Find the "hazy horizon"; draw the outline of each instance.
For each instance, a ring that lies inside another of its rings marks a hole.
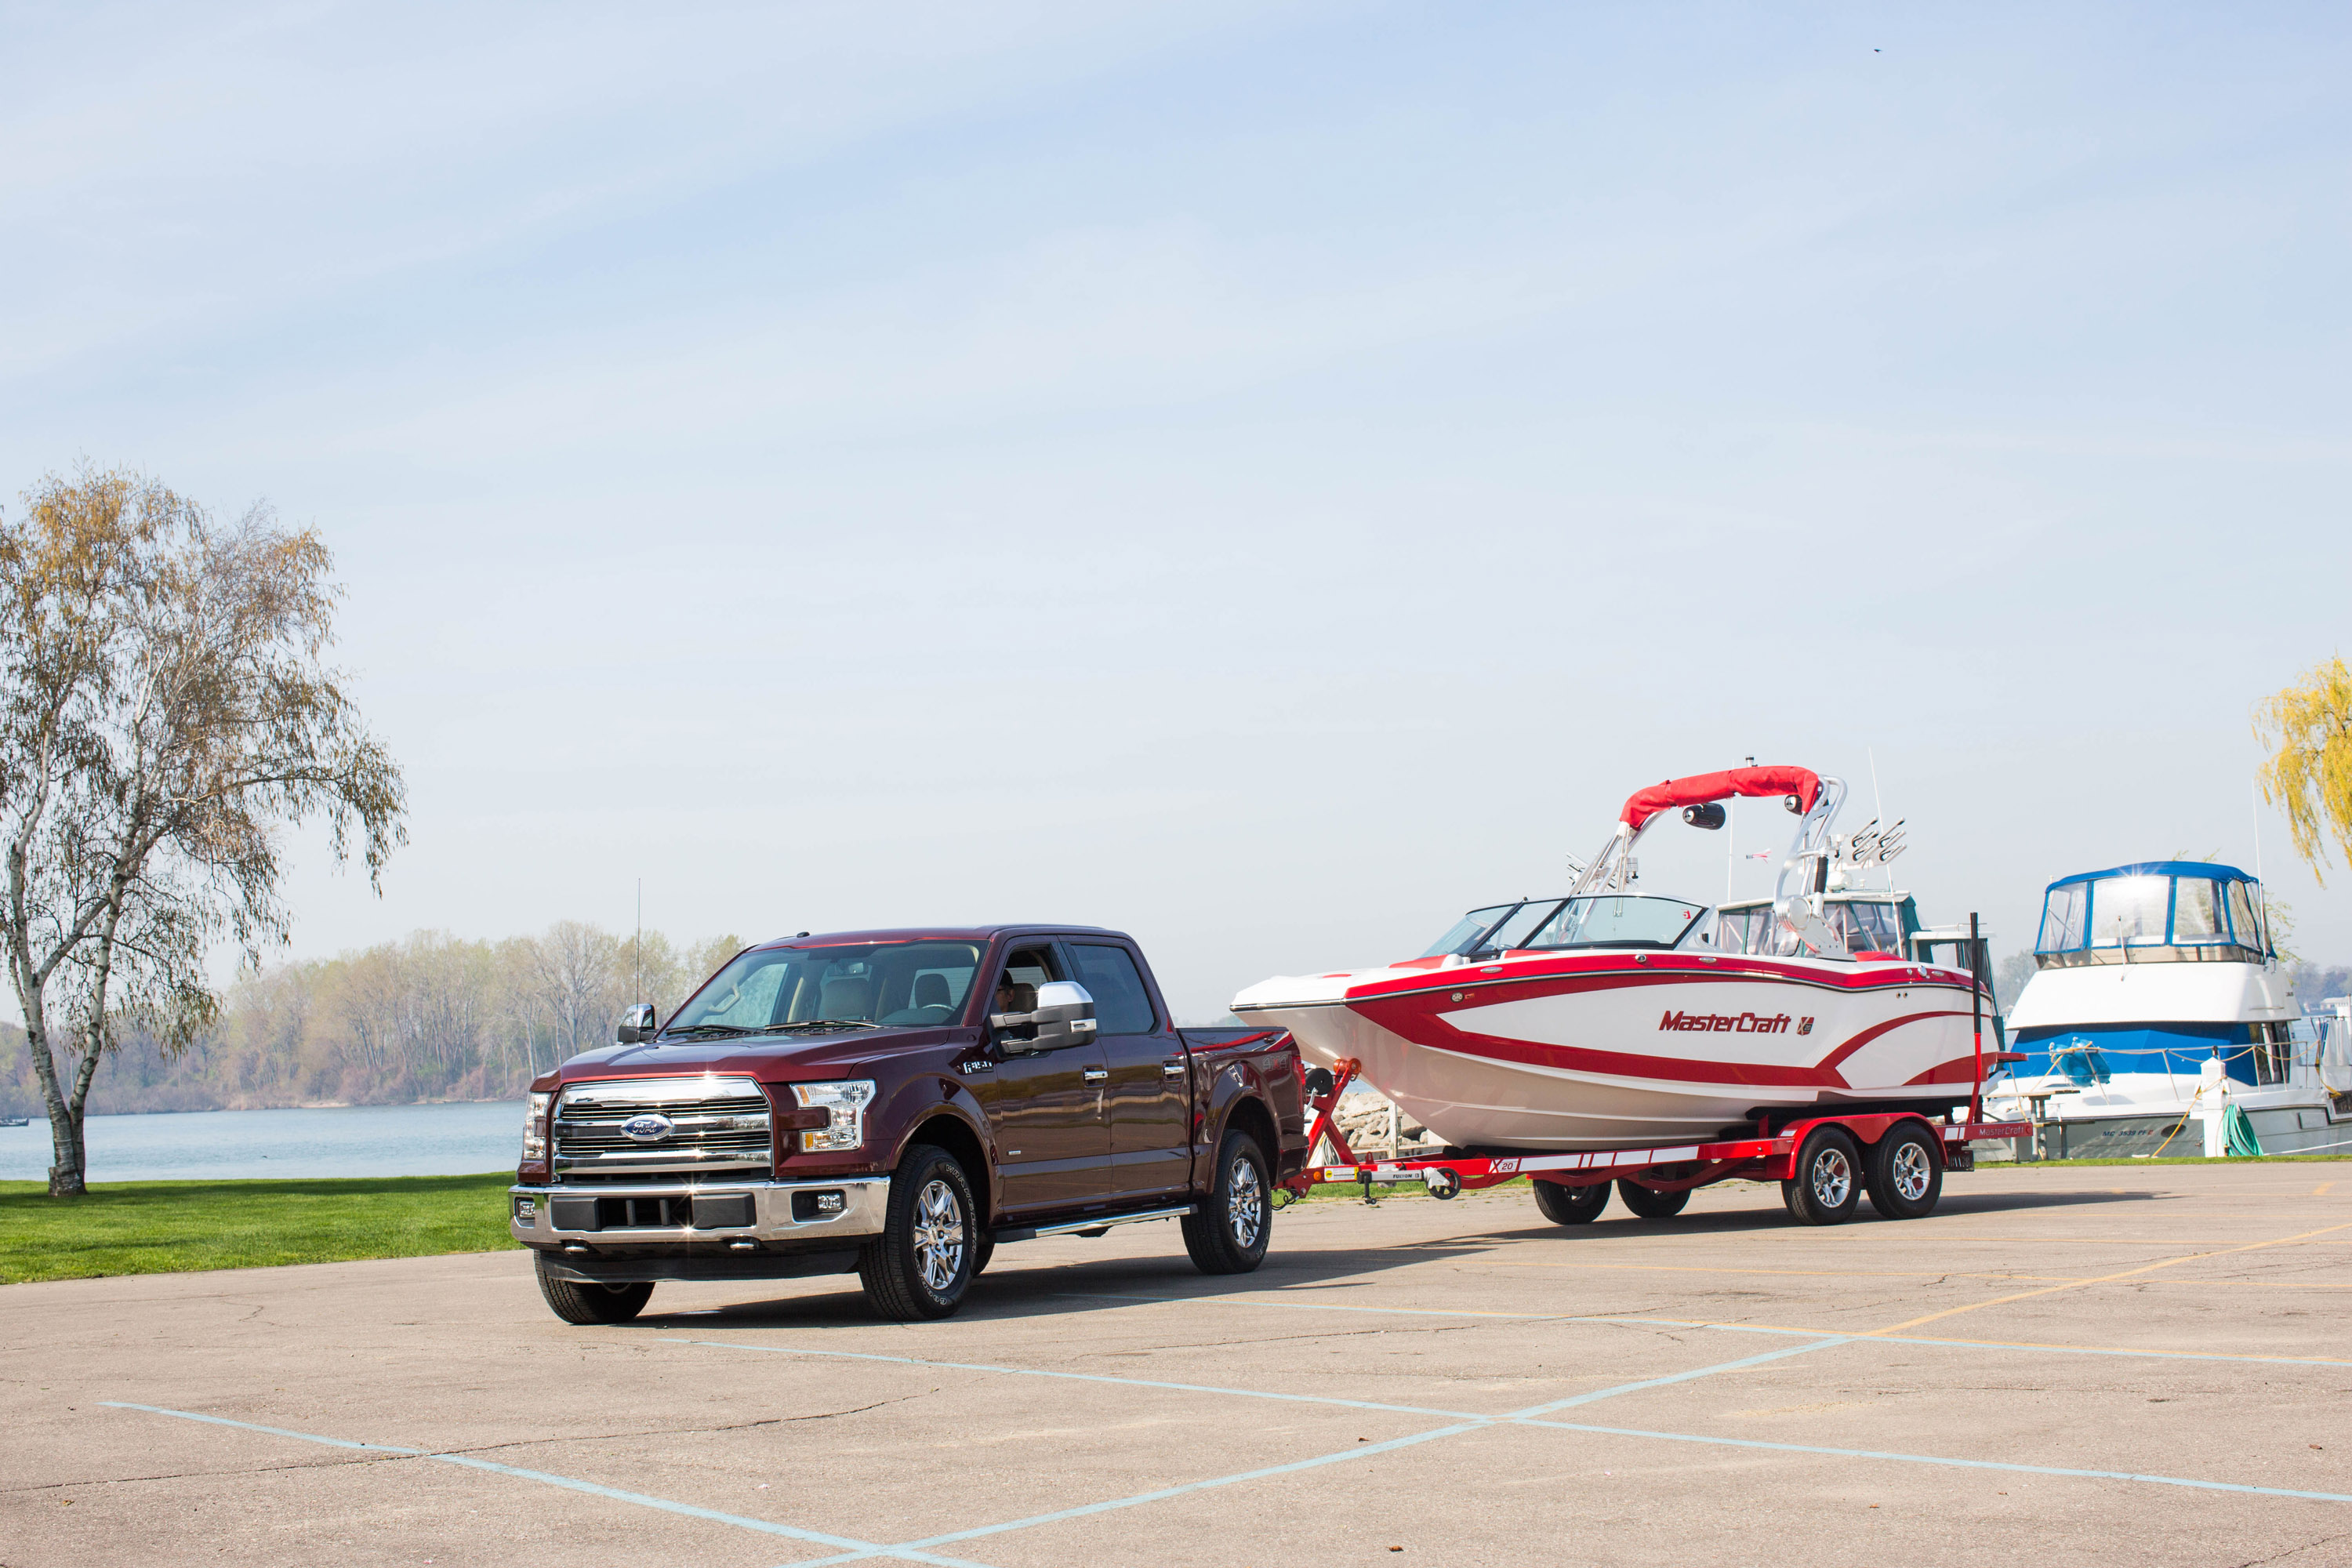
[[[226,514],[262,498],[325,535],[348,593],[338,659],[411,781],[411,836],[376,898],[306,839],[290,886],[297,955],[326,955],[427,928],[492,938],[574,918],[626,931],[642,878],[646,923],[682,939],[938,922],[1068,920],[1137,934],[1183,1017],[1210,1016],[1247,983],[1416,953],[1464,908],[1562,888],[1635,787],[1757,757],[1845,776],[1850,829],[1879,809],[1910,826],[1896,879],[1938,922],[1982,912],[2000,954],[2027,947],[2046,882],[2117,862],[2208,853],[2265,875],[2315,963],[2352,956],[2352,890],[2317,887],[2253,792],[2252,704],[2341,648],[2346,567],[2347,19],[2330,9],[1437,7],[1338,4],[457,9],[104,7],[14,13],[0,26],[0,197],[17,241],[0,258],[0,493],[88,459],[144,468]],[[1743,804],[1732,845],[1665,823],[1643,846],[1644,885],[1696,898],[1762,891],[1791,819]]]

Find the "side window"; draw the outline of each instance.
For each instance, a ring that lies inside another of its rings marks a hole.
[[[1051,948],[1017,949],[1007,956],[989,1008],[990,1013],[1027,1012],[1034,1010],[1036,987],[1063,977]]]
[[[1157,1020],[1150,996],[1131,954],[1122,947],[1104,944],[1071,944],[1070,950],[1077,973],[1077,980],[1095,999],[1099,1033],[1106,1035],[1148,1034],[1155,1030]]]

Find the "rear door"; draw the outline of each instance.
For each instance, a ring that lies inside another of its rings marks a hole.
[[[1145,980],[1138,956],[1123,943],[1064,939],[1077,980],[1094,998],[1101,1048],[1109,1075],[1106,1088],[1112,1188],[1118,1196],[1137,1198],[1185,1193],[1191,1183],[1189,1066],[1185,1048]]]
[[[995,1065],[975,1089],[987,1112],[997,1152],[1006,1215],[1077,1205],[1100,1199],[1110,1185],[1109,1132],[1103,1107],[1108,1082],[1102,1046],[1096,1040],[1042,1053],[1024,1052],[1018,1037],[999,1037],[992,1028],[990,1055]],[[1038,940],[1008,952],[992,983],[984,1012],[996,1015],[1004,985],[1033,988],[1069,975],[1052,942]]]

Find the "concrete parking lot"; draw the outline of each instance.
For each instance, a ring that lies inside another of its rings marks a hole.
[[[638,1324],[575,1330],[545,1312],[521,1254],[13,1286],[0,1290],[7,1413],[0,1436],[0,1562],[13,1567],[142,1563],[784,1564],[864,1560],[992,1564],[1926,1564],[2091,1555],[2129,1564],[2352,1563],[2351,1166],[2247,1163],[2213,1167],[1997,1170],[1950,1178],[1937,1216],[1814,1231],[1789,1224],[1771,1188],[1715,1188],[1667,1223],[1611,1215],[1580,1231],[1544,1223],[1523,1188],[1440,1202],[1312,1203],[1280,1217],[1268,1266],[1238,1280],[1196,1275],[1166,1224],[1005,1247],[958,1320],[907,1328],[866,1317],[852,1279],[661,1288]]]

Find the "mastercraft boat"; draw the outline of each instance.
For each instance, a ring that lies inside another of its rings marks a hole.
[[[2352,1077],[2346,1072],[2344,1028],[2335,1017],[2306,1018],[2270,940],[2258,879],[2233,867],[2205,861],[2150,861],[2073,875],[2048,885],[2036,949],[2036,972],[2011,1013],[2013,1047],[2023,1056],[1987,1084],[1987,1101],[2003,1113],[2042,1121],[2043,1152],[2053,1157],[2203,1152],[2201,1130],[2187,1123],[2200,1111],[2238,1109],[2262,1152],[2275,1153],[2352,1144]]]
[[[1474,910],[1421,956],[1377,968],[1267,980],[1241,993],[1232,1006],[1244,1019],[1290,1028],[1308,1059],[1328,1067],[1353,1058],[1365,1079],[1449,1143],[1464,1149],[1586,1150],[1744,1134],[1819,1109],[1946,1111],[1970,1100],[1979,1065],[2001,1055],[1989,1032],[1979,1058],[1973,1018],[1990,1010],[1969,968],[1928,963],[1906,952],[1857,951],[1826,914],[1830,871],[1843,844],[1831,831],[1845,785],[1801,767],[1748,767],[1666,782],[1632,795],[1609,839],[1566,894]],[[1720,828],[1728,798],[1779,796],[1801,820],[1780,869],[1769,928],[1716,921],[1711,904],[1639,891],[1633,847],[1658,815],[1677,808],[1692,826]]]

